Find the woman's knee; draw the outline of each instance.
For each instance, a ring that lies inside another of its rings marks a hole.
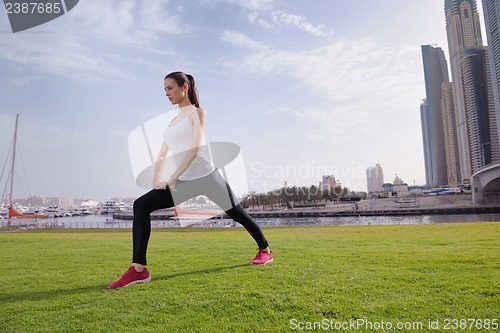
[[[133,205],[133,211],[134,215],[138,214],[147,213],[147,214],[151,213],[148,208],[149,204],[149,199],[148,201],[145,195],[144,195],[134,200]]]
[[[231,217],[232,219],[241,224],[246,224],[244,223],[251,219],[247,212],[244,210],[240,204],[237,204],[230,209],[225,211],[227,215]]]

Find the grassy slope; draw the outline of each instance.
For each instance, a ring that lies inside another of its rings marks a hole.
[[[275,252],[275,262],[266,266],[256,267],[246,265],[255,253],[253,241],[243,229],[201,229],[153,230],[148,257],[153,282],[117,290],[107,290],[106,286],[126,269],[130,261],[131,231],[106,230],[7,232],[0,233],[0,250],[2,254],[0,301],[0,332],[291,332],[291,322],[315,322],[327,319],[335,322],[363,318],[373,322],[390,321],[427,322],[439,319],[442,325],[445,318],[498,318],[500,307],[500,223],[495,223],[345,227],[270,228],[264,230]]]

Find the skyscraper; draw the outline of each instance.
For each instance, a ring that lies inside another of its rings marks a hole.
[[[497,133],[491,133],[490,128],[490,123],[496,123],[496,116],[494,110],[494,105],[491,81],[491,76],[489,71],[487,51],[486,48],[471,48],[463,52],[462,68],[467,125],[469,136],[471,163],[471,170],[473,174],[481,168],[488,164],[492,163],[492,155],[498,148],[498,138]]]
[[[462,62],[465,50],[475,48],[481,48],[482,44],[479,17],[476,0],[445,0],[445,6],[446,26],[453,87],[453,91],[456,114],[458,144],[458,148],[460,160],[460,170],[462,181],[470,178],[472,174],[469,138],[464,92],[469,87],[464,87],[462,68]]]
[[[422,122],[426,121],[422,129],[428,137],[424,139],[428,146],[424,148],[424,152],[427,151],[427,157],[426,166],[430,166],[428,185],[446,185],[448,181],[443,122],[443,116],[441,106],[442,84],[449,81],[447,64],[443,50],[438,47],[430,45],[421,45],[422,52],[426,93],[426,115],[422,118]]]
[[[453,99],[453,94],[452,83],[448,82],[442,84],[441,108],[443,117],[444,139],[446,155],[446,159],[448,179],[448,185],[456,186],[461,183],[460,171],[456,125],[456,117]]]
[[[487,36],[489,57],[489,61],[495,110],[496,119],[496,123],[492,122],[490,124],[490,130],[491,134],[497,133],[497,138],[500,138],[500,2],[497,0],[482,0]],[[498,162],[499,156],[495,156],[495,152],[494,150],[492,158],[493,162]]]
[[[428,125],[429,123],[427,109],[427,102],[424,97],[420,106],[420,111],[421,123],[423,143],[424,157],[426,184],[432,184],[431,178],[432,164],[430,149],[430,145],[428,141],[429,139],[429,130]]]
[[[368,193],[375,192],[382,192],[383,190],[383,170],[379,163],[375,165],[377,166],[373,167],[369,167],[366,169],[367,179],[367,189]]]

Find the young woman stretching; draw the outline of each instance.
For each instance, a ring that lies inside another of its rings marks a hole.
[[[210,160],[204,146],[204,136],[206,125],[206,111],[199,106],[198,94],[194,79],[191,75],[180,72],[174,72],[167,75],[164,80],[164,88],[168,99],[174,105],[178,105],[179,110],[178,114],[164,131],[163,136],[164,140],[155,163],[152,190],[135,200],[133,207],[134,216],[132,229],[133,237],[133,254],[132,263],[128,270],[116,281],[109,284],[108,288],[113,289],[151,281],[151,277],[147,268],[146,253],[151,231],[151,223],[150,214],[155,210],[173,207],[189,199],[199,195],[205,195],[223,209],[227,215],[237,222],[243,225],[257,243],[259,249],[257,255],[249,264],[262,265],[273,261],[272,253],[268,247],[268,243],[261,229],[239,204],[231,189]],[[169,149],[173,152],[176,163],[176,169],[166,182],[160,180]]]

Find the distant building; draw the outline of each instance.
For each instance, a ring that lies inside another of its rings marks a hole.
[[[320,187],[323,192],[332,192],[335,190],[336,184],[335,177],[332,175],[325,175],[322,177],[322,181],[320,183]]]
[[[394,180],[393,184],[395,185],[399,185],[404,184],[403,180],[398,176],[396,174]]]
[[[395,196],[400,197],[404,196],[408,196],[410,194],[408,184],[401,182],[400,184],[399,180],[399,176],[398,178],[398,183],[390,184],[392,183],[384,183],[383,185],[384,193],[386,193],[386,195],[390,197]]]
[[[368,193],[377,192],[382,192],[383,190],[383,186],[384,182],[383,177],[383,170],[379,163],[374,166],[376,167],[369,167],[366,169],[367,183],[367,191]]]

